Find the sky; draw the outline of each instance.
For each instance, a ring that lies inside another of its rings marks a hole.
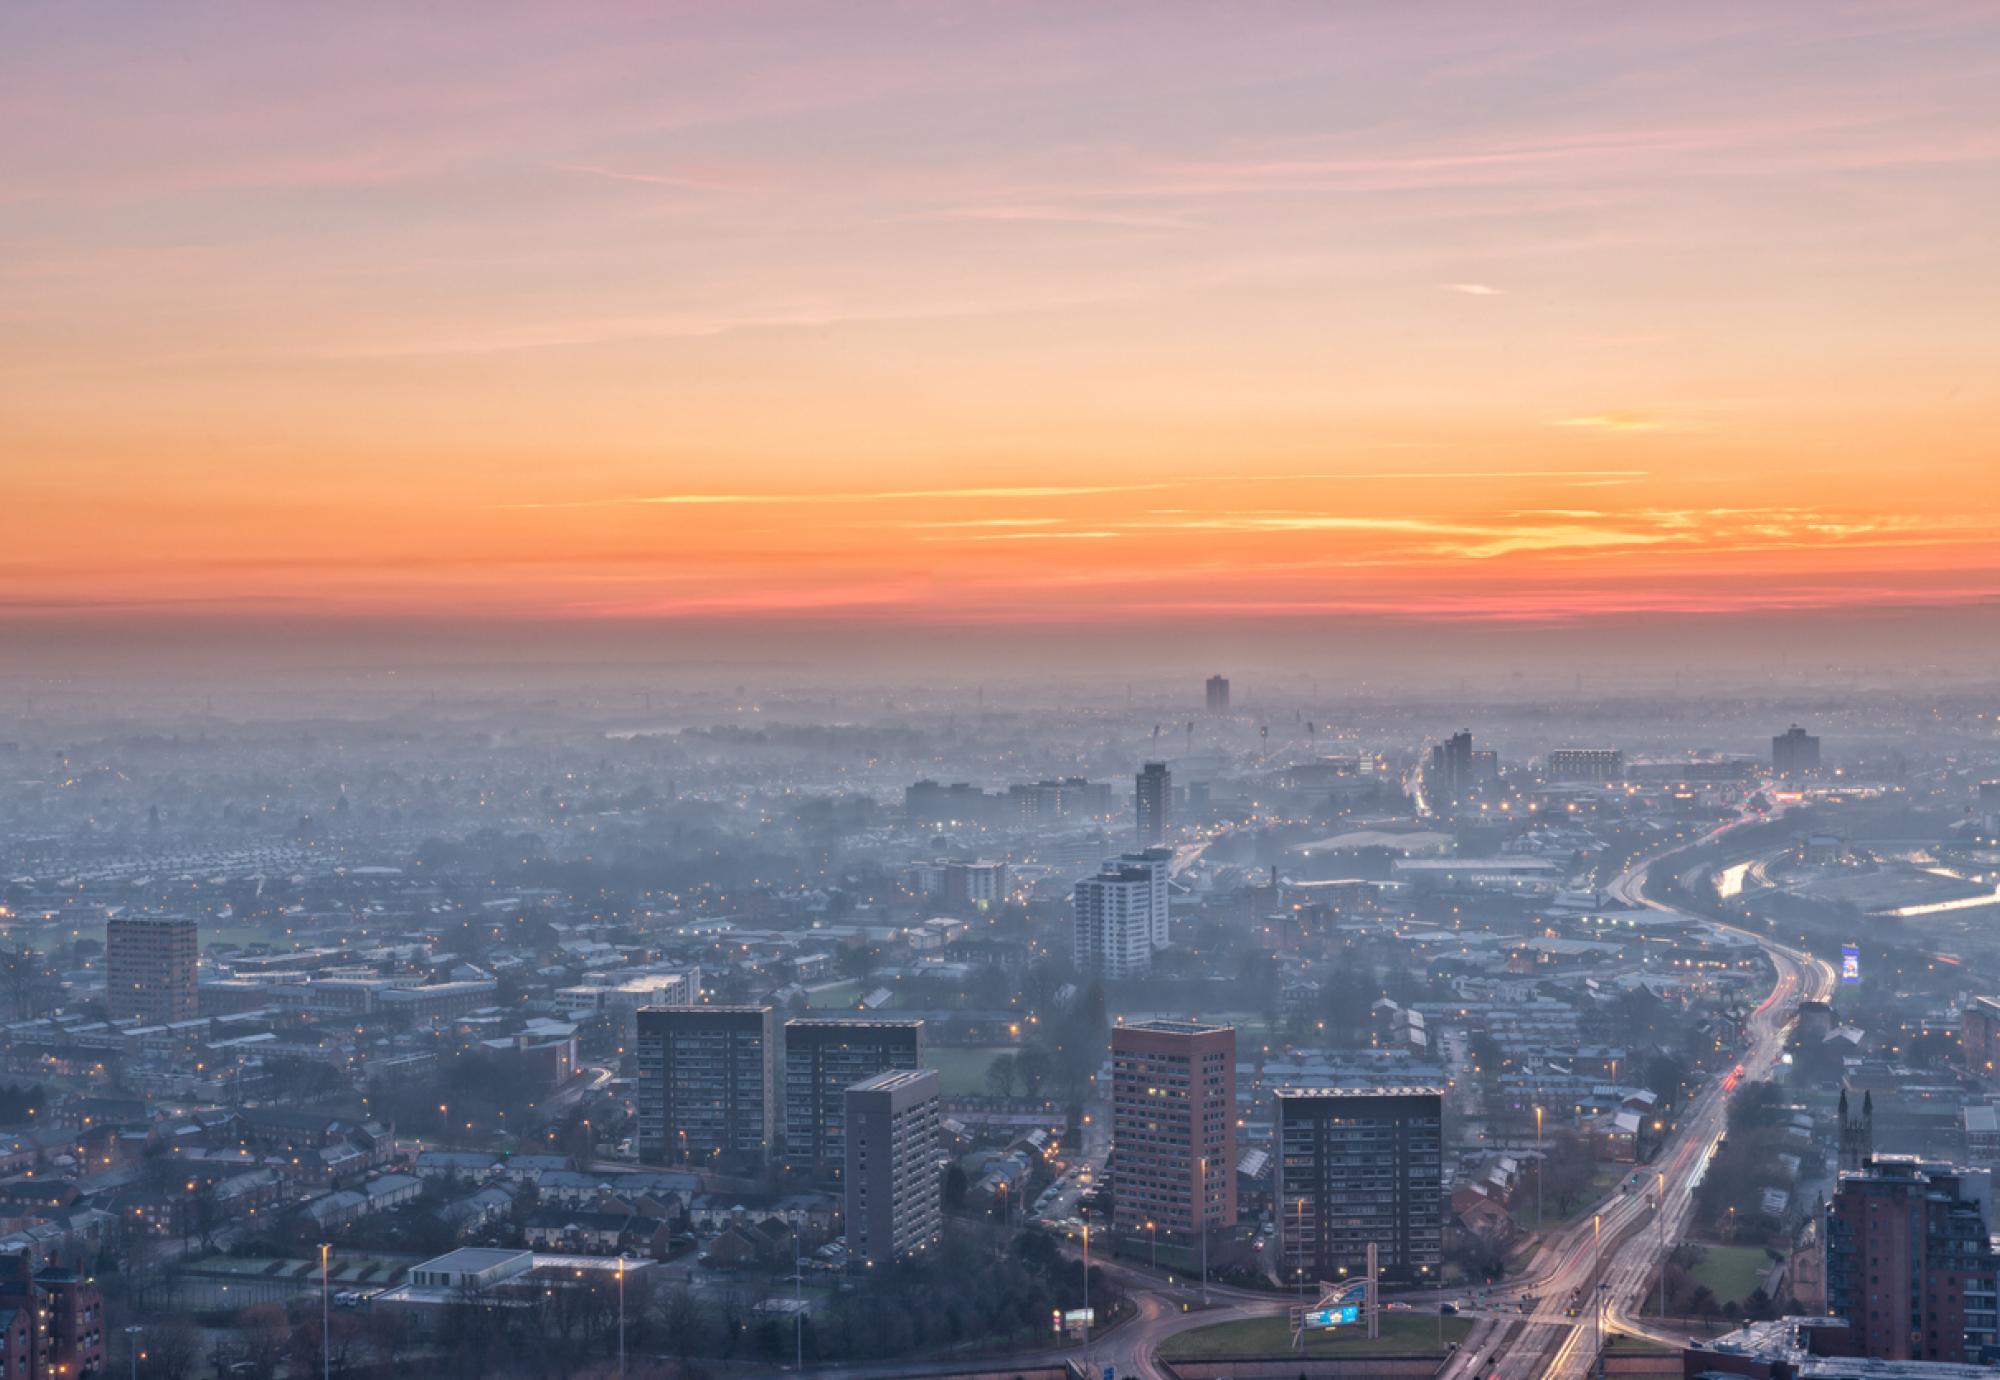
[[[20,4],[0,16],[0,637],[71,646],[80,631],[421,626],[727,628],[737,640],[977,629],[1023,650],[1048,629],[1299,634],[1353,625],[1607,628],[1797,615],[1865,619],[2000,607],[2000,6],[1939,0],[1643,5],[1533,3],[1039,4]]]

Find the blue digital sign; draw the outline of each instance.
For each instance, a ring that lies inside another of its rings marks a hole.
[[[1311,1310],[1306,1314],[1306,1322],[1308,1327],[1329,1328],[1354,1324],[1359,1320],[1359,1306],[1349,1305]]]

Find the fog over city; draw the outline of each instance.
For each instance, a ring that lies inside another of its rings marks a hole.
[[[1761,1319],[1838,1315],[1843,1197],[1892,1172],[1978,1182],[2000,1155],[1987,1089],[2000,1008],[1982,975],[2000,971],[2000,697],[1973,673],[1862,679],[1823,662],[1711,686],[1689,666],[1648,690],[1613,668],[1536,664],[1420,685],[1315,657],[1259,677],[1196,661],[1179,674],[907,679],[764,665],[533,662],[247,668],[229,677],[13,674],[0,742],[8,1238],[61,1326],[49,1356],[140,1349],[159,1367],[210,1356],[249,1375],[416,1365],[431,1373],[599,1374],[725,1372],[948,1373],[976,1352],[1028,1371],[1084,1355],[1131,1373],[1205,1373],[1203,1356],[1432,1354],[1452,1374],[1581,1374],[1606,1338],[1638,1357]],[[1961,1356],[1984,1342],[1969,1302]]]
[[[0,1380],[1994,1380],[2000,1366],[2000,386],[1999,8],[1966,0],[1594,4],[1568,0],[923,1],[596,4],[17,0],[0,8]]]

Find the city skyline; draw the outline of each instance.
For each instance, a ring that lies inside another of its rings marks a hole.
[[[0,1376],[649,1380],[1250,1375],[1955,1380],[2000,1356],[2000,410],[2000,7],[1989,0],[992,2],[923,0],[431,5],[105,0],[0,11]]]

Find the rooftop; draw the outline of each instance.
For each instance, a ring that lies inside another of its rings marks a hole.
[[[913,1086],[926,1080],[936,1080],[936,1071],[928,1069],[892,1069],[851,1085],[849,1091],[893,1091]]]
[[[464,1247],[422,1263],[417,1269],[429,1271],[445,1271],[465,1273],[476,1273],[516,1260],[526,1252],[517,1249],[499,1248]]]
[[[1231,1031],[1235,1028],[1229,1025],[1169,1018],[1155,1018],[1144,1020],[1120,1023],[1122,1029],[1174,1034],[1191,1035],[1218,1033]]]
[[[1444,1088],[1433,1085],[1402,1085],[1398,1086],[1357,1087],[1318,1086],[1314,1087],[1282,1087],[1272,1090],[1279,1099],[1403,1097],[1408,1096],[1443,1096]]]

